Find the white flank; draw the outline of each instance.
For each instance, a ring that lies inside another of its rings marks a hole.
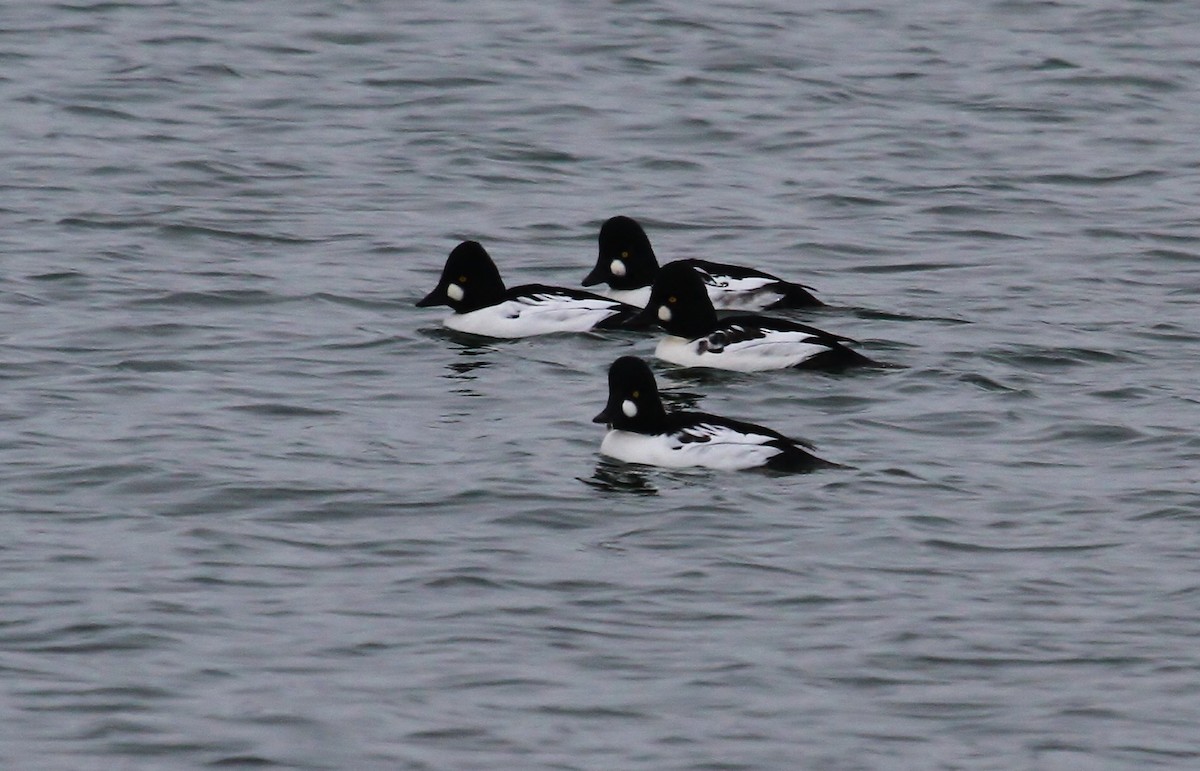
[[[515,338],[560,332],[585,331],[615,314],[614,302],[603,298],[582,299],[550,294],[538,294],[507,301],[466,313],[452,315],[444,321],[445,327],[462,332],[498,338]]]
[[[708,435],[708,441],[683,442],[676,436],[662,434],[648,435],[611,429],[605,436],[599,449],[602,454],[626,462],[672,468],[703,467],[726,470],[736,470],[762,466],[770,459],[781,452],[778,448],[765,445],[773,438],[767,436],[743,433],[730,428],[704,424],[688,431],[694,435]]]
[[[766,287],[775,283],[773,280],[756,277],[736,279],[721,275],[714,276],[701,272],[701,276],[706,276],[706,289],[715,308],[719,310],[759,311],[765,309],[783,297],[783,293]]]
[[[792,331],[772,331],[763,337],[742,342],[730,343],[718,352],[707,351],[707,338],[692,340],[674,336],[665,336],[657,345],[655,355],[664,361],[687,367],[705,367],[747,372],[786,368],[797,365],[830,348],[807,333]]]

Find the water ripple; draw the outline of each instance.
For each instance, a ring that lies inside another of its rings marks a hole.
[[[0,30],[8,173],[0,189],[1,489],[6,506],[0,633],[7,696],[0,767],[673,768],[1176,767],[1196,758],[1196,465],[1194,304],[1200,236],[1195,223],[1194,4],[1142,3],[1118,7],[1019,0],[947,5],[622,2],[610,5],[350,3],[148,3],[8,4]],[[668,408],[724,413],[809,438],[848,469],[792,477],[630,467],[599,456],[606,365],[623,353],[653,358],[655,334],[603,333],[491,342],[445,331],[440,312],[416,308],[455,242],[473,237],[493,248],[507,281],[577,284],[596,259],[599,224],[619,212],[642,220],[662,261],[692,256],[755,266],[816,286],[829,308],[783,314],[851,337],[900,368],[852,375],[694,371],[653,363]]]

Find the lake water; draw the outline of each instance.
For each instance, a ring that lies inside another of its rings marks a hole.
[[[8,769],[997,769],[1196,768],[1200,762],[1200,444],[1196,379],[1200,357],[1200,3],[1163,1],[709,2],[197,2],[10,2],[0,12],[0,380],[0,673],[0,767]],[[668,402],[749,420],[815,441],[822,456],[852,468],[792,476],[625,467],[598,456],[607,366],[620,354],[652,355],[654,336],[620,332],[499,341],[461,338],[439,327],[444,309],[416,309],[454,244],[469,237],[485,243],[508,281],[578,285],[595,260],[598,226],[615,213],[640,218],[663,260],[694,256],[753,265],[814,286],[831,308],[794,316],[862,341],[861,351],[904,368],[848,374],[695,372],[654,364]]]

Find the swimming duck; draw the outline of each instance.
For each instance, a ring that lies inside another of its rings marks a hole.
[[[719,319],[700,276],[688,265],[676,262],[664,266],[655,280],[648,305],[626,325],[639,326],[657,323],[668,333],[658,344],[655,353],[659,359],[683,366],[716,368],[740,371],[757,371],[784,368],[819,369],[837,371],[853,366],[882,366],[845,345],[854,340],[789,320],[757,315],[734,315]]]
[[[608,296],[643,308],[648,301],[651,287],[660,269],[650,241],[641,225],[629,216],[614,216],[602,225],[599,236],[599,252],[596,265],[582,282],[585,287],[603,283],[609,285]],[[810,308],[824,305],[806,286],[786,281],[774,275],[751,268],[695,259],[675,260],[689,266],[701,276],[714,307],[720,310],[756,311],[775,308]]]
[[[601,443],[600,453],[620,461],[673,468],[694,467],[734,470],[753,468],[765,468],[783,471],[810,471],[818,468],[838,466],[809,453],[812,447],[803,441],[792,439],[764,426],[700,412],[682,411],[668,413],[663,406],[652,371],[642,359],[624,355],[611,365],[608,374],[609,395],[605,408],[594,418],[594,422],[608,424],[608,430]]]
[[[516,338],[558,332],[586,331],[591,329],[617,327],[637,313],[638,308],[613,299],[574,289],[532,284],[506,289],[494,262],[482,245],[475,241],[464,241],[454,248],[448,257],[437,287],[416,304],[419,308],[447,304],[455,313],[444,320],[445,326],[457,331],[498,338]]]

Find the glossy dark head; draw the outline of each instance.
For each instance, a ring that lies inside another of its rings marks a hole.
[[[644,309],[628,323],[633,326],[657,323],[672,335],[693,339],[706,335],[717,326],[717,315],[700,274],[688,262],[678,261],[667,264],[661,269],[654,283],[649,301]]]
[[[599,249],[596,265],[583,281],[584,287],[604,283],[617,290],[630,290],[652,285],[658,270],[658,262],[646,233],[634,219],[623,216],[609,218],[602,226],[598,237]]]
[[[448,257],[440,279],[434,290],[416,304],[419,308],[446,304],[460,314],[494,304],[504,298],[505,287],[495,264],[482,245],[475,241],[464,241],[454,248]]]
[[[614,429],[647,433],[652,433],[660,428],[666,417],[651,368],[642,359],[632,356],[624,356],[617,359],[610,367],[608,375],[609,393],[606,407],[594,418],[592,422],[609,424]]]

